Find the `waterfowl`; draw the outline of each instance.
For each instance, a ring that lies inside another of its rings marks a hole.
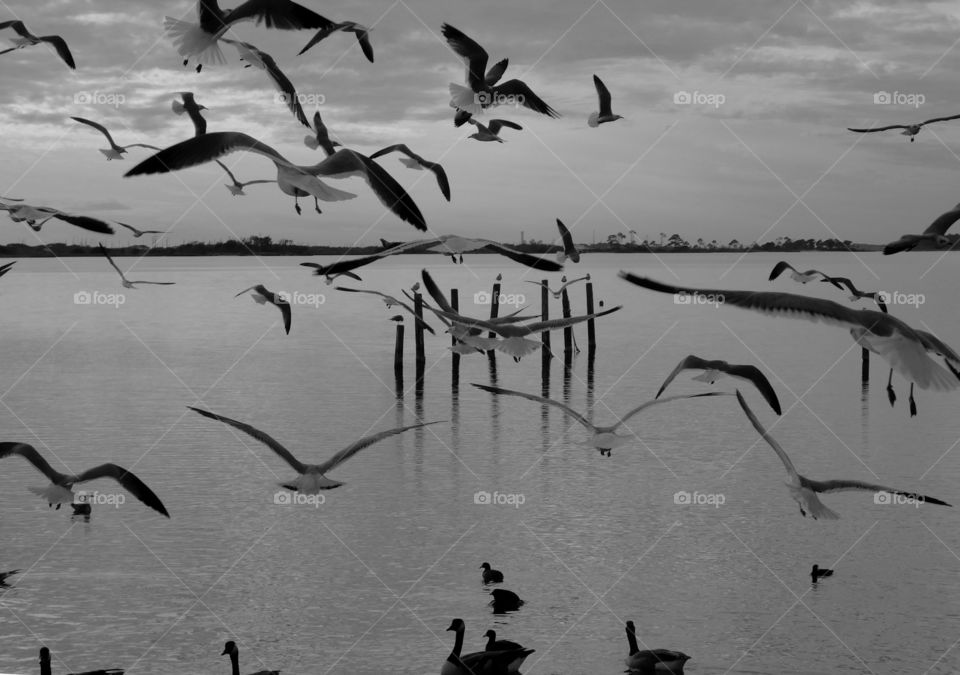
[[[199,136],[206,133],[207,123],[200,111],[208,109],[205,106],[198,104],[195,100],[193,92],[180,92],[181,101],[174,100],[171,107],[173,112],[178,115],[187,114],[193,123],[195,130],[195,135]]]
[[[489,604],[493,609],[495,613],[501,613],[513,611],[517,611],[525,602],[515,592],[505,589],[494,589],[489,592],[492,598]]]
[[[440,164],[428,161],[412,151],[404,144],[395,144],[382,149],[370,155],[371,160],[391,152],[399,152],[407,156],[406,158],[400,158],[400,162],[408,168],[418,170],[425,169],[431,171],[435,176],[439,187],[445,199],[449,202],[451,198],[450,187],[446,172]]]
[[[594,74],[593,80],[598,97],[599,111],[591,113],[588,119],[588,125],[595,128],[601,124],[615,121],[623,117],[612,113],[611,100],[611,95],[608,89],[598,76]]]
[[[328,130],[322,119],[319,111],[315,111],[311,128],[314,133],[304,137],[304,144],[309,148],[314,150],[319,147],[323,149],[327,156],[333,155],[337,147],[341,147],[340,143],[335,141],[331,141]]]
[[[687,369],[703,370],[703,373],[692,379],[713,384],[724,375],[747,381],[753,384],[776,413],[781,415],[781,406],[774,390],[768,379],[755,365],[732,365],[725,361],[719,360],[705,360],[693,355],[689,355],[682,360],[670,374],[662,384],[655,397],[658,398],[679,373]]]
[[[536,650],[530,649],[518,649],[498,651],[484,651],[461,655],[465,629],[465,625],[462,619],[454,618],[447,630],[456,632],[455,646],[441,668],[441,675],[504,675],[517,673],[524,660]]]
[[[135,289],[136,284],[161,285],[174,285],[176,282],[162,282],[138,280],[128,280],[124,274],[115,263],[105,247],[102,244],[98,243],[98,247],[100,251],[106,258],[110,264],[119,275],[120,276],[123,287],[129,289]]]
[[[954,208],[938,216],[921,234],[905,234],[896,241],[886,245],[883,250],[883,255],[891,255],[899,252],[913,250],[921,241],[930,241],[938,248],[947,248],[951,246],[951,240],[945,236],[946,231],[960,218],[960,204],[957,204]]]
[[[811,572],[811,578],[813,583],[815,583],[821,578],[825,577],[832,576],[834,572],[830,569],[825,569],[819,568],[818,564],[813,564]]]
[[[13,222],[24,222],[35,231],[39,231],[45,223],[53,218],[90,231],[102,234],[114,234],[114,228],[105,221],[87,216],[70,214],[51,207],[30,205],[21,203],[15,204],[8,204],[0,203],[0,210],[7,211],[10,218]]]
[[[159,235],[166,234],[166,231],[150,230],[141,230],[135,227],[125,223],[117,221],[117,224],[131,231],[134,238],[138,238],[146,234],[157,234]]]
[[[231,640],[226,642],[221,655],[229,655],[231,661],[232,675],[239,675],[238,655],[239,653],[238,647],[234,641]],[[253,675],[279,675],[280,671],[278,670],[262,670],[252,674]]]
[[[631,670],[646,672],[652,667],[652,672],[663,673],[682,673],[685,663],[692,658],[680,651],[662,649],[640,650],[637,643],[634,621],[626,621],[626,631],[629,647],[629,653],[625,661],[627,667]]]
[[[496,633],[492,628],[483,635],[488,638],[485,648],[485,651],[501,651],[523,649],[522,645],[512,641],[506,640],[496,640]]]
[[[285,333],[289,335],[292,317],[291,305],[288,300],[281,295],[268,290],[264,285],[259,284],[243,290],[235,295],[236,298],[245,293],[250,292],[253,300],[258,304],[262,304],[269,303],[278,308],[281,312],[284,324]]]
[[[75,121],[87,125],[101,132],[105,137],[110,145],[109,149],[98,149],[108,161],[116,159],[122,159],[128,148],[139,147],[157,150],[161,149],[152,145],[140,143],[134,143],[123,146],[117,145],[109,131],[101,124],[85,118],[74,116],[70,117]]]
[[[220,160],[215,160],[218,165],[226,172],[233,184],[225,184],[229,192],[234,196],[245,196],[244,187],[255,184],[277,183],[277,179],[259,179],[243,182],[238,181],[230,169]],[[302,196],[307,194],[304,192]]]
[[[557,253],[557,261],[562,264],[568,258],[574,263],[580,262],[580,254],[574,242],[571,234],[569,230],[559,218],[556,220],[562,243],[563,249]]]
[[[331,273],[327,271],[327,266],[324,266],[317,263],[301,263],[301,266],[310,267],[314,269],[314,275],[326,277],[324,280],[326,285],[331,285],[333,281],[342,276],[358,281],[362,281],[362,278],[358,275],[349,271],[343,271],[335,273]]]
[[[279,101],[285,104],[294,116],[300,123],[309,128],[310,124],[303,110],[298,93],[290,80],[281,70],[272,56],[249,43],[230,39],[222,38],[223,42],[233,45],[237,50],[242,61],[246,62],[245,67],[254,67],[264,71],[280,93],[278,97]]]
[[[474,119],[468,117],[465,121],[473,125],[477,128],[476,132],[467,137],[484,142],[505,142],[499,135],[500,130],[505,127],[517,130],[523,130],[522,126],[509,120],[499,119],[494,119],[490,120],[489,124],[485,125]]]
[[[849,131],[859,133],[872,133],[895,129],[902,129],[901,135],[905,135],[910,137],[910,142],[914,142],[916,136],[924,126],[932,123],[951,120],[960,118],[960,115],[954,115],[943,117],[933,118],[917,124],[897,124],[880,127],[870,128],[848,128]]]
[[[838,283],[830,276],[820,271],[812,269],[801,272],[785,261],[779,261],[771,271],[768,280],[772,281],[776,279],[786,270],[790,270],[792,279],[798,283],[805,284],[815,280],[818,276],[823,281],[831,283],[839,288]]]
[[[503,582],[504,578],[503,574],[501,571],[491,568],[491,566],[488,562],[484,562],[479,568],[483,570],[482,575],[484,585],[485,584]]]
[[[50,650],[46,647],[40,648],[40,671],[41,675],[51,675],[51,657]],[[124,675],[124,669],[100,669],[102,670],[89,671],[70,675]]]
[[[0,22],[0,30],[11,28],[21,37],[13,39],[14,47],[0,51],[0,55],[19,49],[43,43],[52,45],[61,59],[71,69],[76,70],[76,65],[74,59],[65,40],[58,35],[36,36],[31,33],[19,19]]]

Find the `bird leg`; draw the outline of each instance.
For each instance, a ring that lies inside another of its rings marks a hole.
[[[461,253],[459,257],[459,263],[462,264],[463,264],[463,254]]]
[[[301,207],[299,205],[298,200],[298,196],[294,194],[295,200],[295,210],[298,215],[301,215],[302,211]]]
[[[911,382],[910,389],[909,399],[910,409],[910,413],[911,417],[916,416],[917,410],[916,405],[913,394],[914,384],[915,383]]]
[[[314,197],[315,205],[315,209],[318,214],[322,214],[322,212],[319,206],[318,200],[317,197]]]
[[[891,367],[888,379],[887,390],[889,401],[892,407],[896,400],[895,392],[892,386],[892,380],[893,370]]]
[[[202,64],[198,64],[196,67],[196,72],[199,73],[200,73],[202,68]]]

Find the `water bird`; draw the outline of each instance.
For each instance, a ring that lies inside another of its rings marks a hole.
[[[790,270],[790,275],[793,280],[804,285],[820,277],[822,281],[831,283],[839,288],[838,283],[833,278],[826,274],[817,270],[811,269],[804,272],[800,272],[795,268],[785,261],[779,261],[771,271],[768,280],[772,281],[776,279],[786,270]]]
[[[399,152],[407,156],[406,158],[401,157],[400,162],[408,168],[418,170],[425,169],[431,171],[435,176],[439,187],[445,199],[449,202],[451,198],[450,186],[448,178],[444,169],[440,164],[428,161],[412,151],[404,144],[395,144],[382,149],[370,155],[370,160],[392,152]]]
[[[679,651],[663,649],[640,650],[637,641],[634,621],[627,621],[625,625],[629,648],[629,653],[625,660],[626,665],[631,671],[665,673],[682,673],[686,662],[693,658]]]
[[[574,242],[571,234],[569,230],[559,218],[556,220],[562,243],[563,249],[557,253],[557,261],[562,264],[568,258],[574,263],[580,262],[580,253]]]
[[[488,562],[484,562],[479,568],[483,570],[482,575],[484,585],[485,584],[494,583],[501,583],[504,579],[503,573],[501,571],[491,568],[491,566]]]
[[[15,222],[24,222],[35,231],[39,231],[45,223],[53,218],[90,231],[102,234],[114,234],[114,228],[105,221],[87,216],[71,214],[50,207],[25,204],[6,204],[0,203],[0,210],[7,211],[11,220]]]
[[[813,583],[816,583],[820,578],[832,576],[834,571],[830,569],[825,569],[819,568],[818,564],[813,564],[811,572],[811,579]]]
[[[879,291],[869,292],[862,291],[856,287],[849,278],[841,277],[831,277],[822,279],[822,282],[829,282],[836,286],[839,284],[842,291],[842,286],[846,286],[850,294],[848,298],[852,303],[862,299],[869,299],[874,301],[882,313],[889,313],[884,300],[885,293]]]
[[[910,142],[914,142],[916,136],[924,126],[932,123],[951,120],[960,118],[960,115],[954,115],[943,117],[934,118],[915,124],[897,124],[880,127],[870,128],[848,128],[849,131],[859,133],[869,133],[880,132],[895,129],[902,129],[901,135],[910,136]]]
[[[371,29],[352,21],[345,21],[334,23],[330,26],[320,29],[301,50],[298,55],[303,54],[315,45],[335,32],[341,31],[354,33],[364,55],[370,63],[374,63],[374,51],[369,36]]]
[[[599,105],[599,110],[590,114],[588,118],[588,125],[595,128],[601,124],[615,121],[623,117],[617,114],[612,114],[611,99],[611,95],[608,89],[598,76],[594,74],[593,81],[597,92]]]
[[[905,234],[896,241],[887,244],[883,250],[883,255],[891,255],[899,252],[912,250],[923,241],[931,241],[936,248],[947,248],[951,246],[951,240],[945,236],[946,231],[960,218],[960,203],[939,216],[920,234]]]
[[[312,128],[313,133],[304,137],[304,144],[309,148],[314,150],[319,147],[323,149],[327,156],[333,155],[337,147],[342,147],[340,143],[335,141],[331,141],[328,130],[321,117],[319,110],[314,113]]]
[[[478,675],[482,673],[490,675],[506,675],[512,673],[517,673],[524,660],[536,650],[526,649],[495,651],[482,651],[461,655],[464,640],[465,624],[461,618],[454,618],[447,630],[456,632],[455,645],[441,668],[441,675]]]
[[[238,181],[232,171],[220,160],[214,160],[227,174],[233,183],[224,185],[233,196],[245,196],[244,187],[255,184],[277,183],[277,179],[259,179],[243,182]]]
[[[65,40],[58,35],[34,36],[19,19],[0,22],[0,30],[11,27],[20,37],[12,39],[13,47],[0,51],[0,55],[16,50],[43,43],[53,46],[58,55],[70,69],[76,70],[76,65],[73,57]]]
[[[634,408],[619,418],[617,422],[611,425],[595,425],[583,415],[563,403],[549,398],[493,386],[470,383],[475,387],[494,394],[516,396],[558,408],[566,415],[582,425],[592,434],[588,442],[590,446],[598,450],[602,456],[611,456],[612,449],[627,445],[634,441],[635,435],[620,435],[615,432],[634,416],[655,405],[683,399],[730,395],[722,392],[710,392],[701,394],[672,396],[661,399],[650,400]]]
[[[234,296],[238,297],[244,293],[251,292],[252,299],[258,304],[270,303],[279,309],[283,318],[285,333],[289,335],[292,317],[291,305],[288,300],[280,295],[268,290],[264,285],[259,284],[241,291]]]
[[[166,231],[152,230],[141,230],[135,227],[125,223],[117,221],[117,224],[131,231],[134,238],[138,238],[146,234],[156,234],[161,235],[167,233]]]
[[[297,120],[306,127],[310,128],[310,124],[303,110],[298,93],[290,80],[281,70],[272,56],[249,43],[230,39],[222,38],[223,42],[230,44],[236,48],[242,61],[246,62],[245,67],[254,67],[264,71],[280,93],[278,100],[285,104]]]
[[[381,297],[386,307],[400,306],[412,315],[417,323],[430,333],[435,335],[435,332],[429,324],[416,314],[414,308],[392,296],[378,291],[373,290],[359,289],[337,286],[335,290],[357,293],[362,293],[375,295]]]
[[[290,482],[279,484],[284,488],[306,494],[317,494],[320,490],[333,489],[344,483],[328,478],[325,474],[335,468],[358,452],[388,437],[413,429],[439,423],[440,421],[413,424],[382,431],[365,437],[349,445],[321,464],[304,464],[294,457],[291,452],[270,436],[250,425],[211,412],[188,406],[192,410],[203,416],[220,421],[242,431],[267,446],[300,475]]]
[[[802,515],[806,516],[808,512],[815,519],[838,519],[839,515],[823,504],[816,493],[827,493],[850,490],[858,490],[876,493],[880,492],[899,495],[921,502],[946,506],[953,506],[936,498],[894,489],[879,485],[856,480],[839,479],[822,481],[815,481],[798,473],[787,454],[779,444],[767,431],[756,417],[738,390],[736,393],[738,401],[751,423],[764,440],[770,445],[786,468],[790,480],[787,485],[793,498],[798,504]]]
[[[499,135],[500,130],[505,127],[517,130],[523,130],[522,126],[509,120],[499,119],[492,119],[487,126],[471,118],[466,121],[478,128],[476,132],[467,137],[484,142],[505,142]]]
[[[782,414],[780,404],[776,394],[768,379],[755,365],[732,365],[722,360],[706,360],[693,355],[689,355],[683,359],[668,376],[659,389],[655,398],[659,397],[680,372],[690,369],[705,371],[694,377],[694,380],[713,384],[724,375],[750,382],[756,387],[770,406],[778,415]]]
[[[239,675],[239,651],[235,642],[231,640],[226,642],[221,655],[229,655],[231,661],[232,675]],[[262,670],[252,674],[253,675],[280,675],[280,670]]]
[[[71,488],[76,484],[103,478],[110,478],[116,481],[132,495],[147,506],[169,518],[169,514],[161,501],[150,488],[132,473],[113,463],[102,464],[75,475],[63,474],[53,469],[34,447],[26,443],[12,442],[1,442],[0,447],[0,459],[13,456],[20,456],[28,461],[52,482],[47,488],[27,488],[33,493],[44,498],[50,506],[56,505],[57,510],[64,503],[72,503],[75,499]]]
[[[138,280],[128,280],[124,274],[115,263],[105,247],[102,244],[98,243],[98,247],[100,251],[106,258],[110,264],[119,275],[121,279],[123,287],[130,289],[135,289],[136,284],[163,285],[175,285],[175,282],[162,282]]]
[[[561,277],[561,287],[555,290],[549,287],[549,283],[542,281],[537,281],[527,280],[526,282],[539,286],[545,289],[552,294],[555,299],[560,299],[565,289],[571,285],[580,281],[589,280],[589,275],[584,276],[568,281],[566,276]]]
[[[362,281],[362,278],[358,275],[350,271],[344,271],[336,273],[327,273],[327,266],[324,266],[317,263],[301,263],[301,266],[314,268],[314,275],[319,276],[324,276],[326,285],[331,285],[333,281],[342,276],[358,281]]]
[[[111,147],[107,149],[99,149],[108,161],[116,159],[122,159],[128,148],[137,147],[159,150],[160,148],[152,145],[140,143],[134,143],[123,146],[117,145],[109,131],[101,124],[85,118],[74,116],[70,117],[75,121],[87,125],[101,132],[106,138]]]
[[[526,603],[515,592],[505,589],[497,588],[490,591],[492,598],[489,604],[494,609],[494,613],[503,613],[517,610]]]
[[[488,639],[485,648],[485,652],[498,651],[517,650],[524,649],[523,646],[515,642],[508,640],[496,640],[496,633],[492,628],[483,635]]]
[[[51,655],[50,650],[46,647],[40,648],[40,675],[51,675]],[[71,675],[124,675],[125,670],[112,668],[85,672]]]
[[[16,569],[4,572],[0,572],[0,586],[8,586],[6,580],[13,575],[18,574],[21,570],[19,569]]]
[[[196,102],[193,92],[180,92],[181,101],[173,100],[172,105],[172,111],[178,115],[187,114],[193,123],[195,130],[195,135],[199,136],[206,133],[207,123],[200,111],[207,110],[206,106],[201,105]]]

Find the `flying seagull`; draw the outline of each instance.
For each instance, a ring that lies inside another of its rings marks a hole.
[[[956,119],[960,118],[960,114],[951,116],[934,118],[917,124],[897,124],[873,128],[848,128],[849,131],[860,133],[867,133],[880,132],[895,129],[903,129],[901,135],[909,136],[912,143],[915,139],[915,136],[919,133],[922,127],[928,124]]]
[[[50,506],[56,505],[57,510],[64,503],[72,503],[75,499],[71,488],[76,484],[90,481],[100,478],[110,478],[115,480],[131,494],[147,506],[169,518],[169,514],[157,495],[134,474],[115,464],[107,463],[97,466],[75,475],[62,474],[54,470],[33,446],[25,443],[13,442],[1,442],[0,447],[0,459],[17,455],[23,457],[50,480],[52,484],[44,488],[29,488],[31,492],[44,498]]]
[[[849,278],[843,277],[826,277],[820,281],[830,283],[841,288],[845,285],[850,294],[848,298],[852,303],[862,299],[869,299],[875,302],[881,312],[886,313],[888,312],[884,299],[885,294],[881,291],[865,292],[857,288]]]
[[[705,371],[692,379],[713,384],[721,377],[725,375],[750,382],[757,388],[771,407],[778,415],[782,414],[780,403],[772,386],[767,378],[755,365],[732,365],[725,361],[719,360],[706,360],[693,355],[689,355],[681,361],[665,380],[656,394],[655,399],[659,397],[680,372],[691,369]]]
[[[238,297],[244,293],[251,292],[252,299],[258,304],[264,304],[269,302],[280,310],[282,315],[286,334],[289,334],[292,318],[290,302],[280,294],[269,291],[263,284],[259,284],[241,291],[234,296]]]
[[[505,142],[499,135],[501,128],[505,127],[517,130],[522,130],[522,126],[509,120],[497,119],[490,120],[489,125],[485,125],[471,118],[466,121],[477,127],[477,132],[467,137],[484,142]]]
[[[196,103],[193,92],[180,92],[181,101],[174,100],[172,103],[172,109],[175,114],[180,115],[186,113],[193,123],[195,130],[195,135],[199,136],[206,133],[207,123],[200,111],[208,109],[204,106]]]
[[[319,30],[333,25],[332,21],[291,0],[249,0],[230,10],[222,10],[217,0],[198,0],[197,5],[199,23],[195,24],[166,16],[164,22],[165,31],[174,43],[186,66],[191,58],[197,61],[197,73],[206,64],[224,64],[225,58],[217,42],[237,22],[252,20],[258,25],[262,23],[269,29],[292,30],[308,29]]]
[[[562,250],[557,253],[557,261],[561,263],[565,262],[568,258],[574,263],[580,262],[580,254],[574,242],[570,231],[560,219],[556,219],[563,246]]]
[[[334,154],[336,146],[337,147],[342,145],[338,142],[330,140],[327,128],[323,122],[319,110],[314,113],[312,129],[314,134],[305,136],[304,141],[305,145],[310,148],[316,150],[319,146],[323,149],[327,156]]]
[[[580,281],[589,280],[591,275],[587,275],[568,281],[565,275],[561,279],[561,284],[560,288],[555,290],[551,288],[547,282],[543,281],[537,281],[527,280],[526,282],[539,286],[545,289],[552,294],[555,299],[561,298],[564,290],[569,286]]]
[[[321,464],[305,464],[296,459],[291,452],[270,436],[252,426],[211,412],[188,406],[188,408],[206,417],[220,421],[240,430],[267,446],[283,459],[300,475],[290,482],[280,484],[286,489],[307,494],[317,494],[320,490],[333,489],[344,483],[328,478],[325,474],[335,468],[358,452],[390,436],[399,434],[408,430],[439,423],[442,421],[422,423],[399,427],[369,435],[349,445]]]
[[[477,42],[467,36],[463,32],[448,24],[443,24],[441,31],[449,46],[465,62],[467,87],[451,83],[450,88],[452,99],[451,103],[457,108],[477,115],[485,109],[505,103],[517,104],[556,119],[561,115],[533,92],[527,84],[517,78],[496,84],[487,83],[486,76],[488,54]]]
[[[408,168],[418,170],[425,169],[431,171],[435,176],[439,187],[445,199],[449,202],[451,198],[450,187],[446,172],[440,164],[428,161],[417,154],[412,152],[405,144],[396,144],[382,149],[370,155],[370,160],[392,152],[399,152],[407,156],[406,158],[401,157],[400,162]]]
[[[91,120],[80,117],[71,116],[72,119],[78,122],[89,126],[101,132],[106,138],[110,145],[110,149],[99,149],[100,152],[105,155],[108,161],[115,159],[123,159],[123,154],[126,153],[128,148],[137,147],[141,147],[156,150],[161,149],[155,146],[139,143],[135,143],[124,146],[120,146],[116,144],[108,130],[102,125]]]
[[[926,229],[922,234],[906,234],[896,241],[886,245],[883,250],[883,255],[891,255],[899,252],[913,250],[922,240],[931,241],[938,248],[950,248],[951,242],[945,235],[946,231],[960,218],[960,203],[952,209],[938,216]]]
[[[362,281],[362,278],[358,275],[349,271],[344,271],[336,273],[327,273],[327,266],[324,266],[318,263],[307,262],[299,264],[302,266],[309,267],[314,269],[314,275],[319,276],[324,276],[326,285],[331,285],[335,279],[344,276],[357,281]]]
[[[215,160],[218,165],[226,172],[233,184],[224,184],[232,196],[245,196],[244,188],[249,185],[258,184],[277,183],[277,179],[259,179],[243,182],[238,181],[234,174],[224,163],[219,160]]]
[[[51,219],[57,219],[72,225],[101,234],[113,234],[114,230],[111,225],[102,220],[86,216],[69,214],[50,207],[42,206],[34,206],[27,204],[6,204],[0,203],[0,210],[7,211],[11,220],[15,222],[24,222],[34,230],[39,231],[44,224]]]
[[[588,121],[589,127],[596,127],[603,123],[612,122],[622,118],[622,116],[612,113],[611,102],[611,95],[608,89],[598,76],[594,74],[593,81],[597,92],[599,103],[599,111],[590,114]]]
[[[374,52],[369,37],[370,29],[355,22],[351,21],[346,21],[335,23],[328,27],[321,28],[301,50],[297,55],[301,55],[333,33],[339,31],[354,33],[363,53],[369,62],[374,63]]]
[[[790,270],[792,279],[798,283],[805,284],[813,281],[820,277],[822,281],[829,282],[840,289],[839,282],[833,281],[833,277],[817,270],[811,269],[801,272],[785,261],[779,261],[771,271],[768,280],[772,281],[776,279],[786,270]]]
[[[738,390],[736,393],[739,404],[756,430],[777,454],[787,471],[790,481],[787,485],[793,498],[798,504],[802,515],[806,516],[808,512],[815,519],[836,519],[840,516],[823,504],[816,494],[850,490],[859,490],[871,492],[881,492],[909,497],[917,501],[946,506],[952,505],[935,498],[903,491],[861,481],[840,479],[823,481],[814,481],[798,473],[787,454],[779,444],[767,431],[756,417]]]
[[[211,161],[235,151],[248,151],[263,155],[274,163],[278,172],[278,185],[283,192],[296,198],[308,194],[325,201],[338,201],[354,198],[356,195],[331,188],[318,179],[318,175],[336,179],[358,176],[363,177],[381,203],[402,220],[425,232],[427,227],[419,208],[398,182],[378,164],[364,155],[349,149],[341,149],[313,166],[299,166],[292,163],[271,147],[241,132],[214,132],[186,140],[164,149],[143,161],[125,174],[125,176],[160,173],[184,169]],[[300,213],[298,203],[295,210]]]
[[[163,282],[136,280],[128,280],[122,271],[118,267],[113,260],[106,249],[102,244],[98,243],[98,247],[100,251],[106,258],[110,264],[116,271],[119,275],[122,281],[122,285],[126,288],[131,289],[135,289],[135,284],[166,285],[174,285],[176,282]]]
[[[223,38],[223,42],[233,45],[237,50],[242,60],[246,62],[245,67],[253,67],[264,70],[280,93],[279,101],[285,104],[300,123],[309,128],[310,124],[302,108],[299,96],[293,84],[281,70],[271,55],[267,54],[250,43]]]
[[[54,47],[59,57],[72,69],[76,69],[75,61],[64,39],[58,35],[36,36],[31,33],[20,20],[11,20],[0,23],[0,29],[11,28],[21,37],[12,39],[14,47],[0,51],[1,55],[16,50],[42,43],[47,43]]]
[[[0,266],[0,276],[2,276],[9,272],[12,268],[16,261],[12,261],[14,262],[6,263]]]
[[[134,238],[138,238],[146,234],[166,234],[166,231],[150,230],[141,230],[130,225],[122,222],[117,221],[117,224],[131,231]]]
[[[336,290],[355,293],[371,294],[381,297],[386,307],[400,306],[412,315],[413,315],[417,323],[430,333],[435,335],[435,332],[430,325],[425,322],[422,318],[418,316],[412,307],[392,296],[378,291],[337,286]]]

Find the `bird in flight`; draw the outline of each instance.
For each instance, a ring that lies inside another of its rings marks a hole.
[[[128,280],[124,274],[115,263],[105,247],[102,244],[98,243],[98,247],[100,251],[106,258],[110,264],[120,276],[123,287],[130,289],[135,289],[136,284],[165,285],[174,285],[176,282],[162,282],[138,280]]]
[[[7,28],[13,29],[20,37],[13,39],[14,47],[0,51],[0,55],[16,50],[43,43],[52,45],[59,56],[69,68],[76,70],[76,65],[74,59],[65,40],[58,35],[38,36],[33,35],[21,20],[11,20],[0,23],[0,30]]]
[[[923,241],[931,241],[936,248],[947,248],[951,246],[951,241],[945,236],[946,232],[960,217],[960,203],[939,216],[920,234],[905,234],[896,241],[886,245],[883,250],[883,255],[891,255],[899,252],[913,250]]]
[[[71,119],[83,124],[87,125],[101,132],[106,138],[111,147],[107,149],[99,149],[108,161],[116,159],[122,159],[128,148],[137,147],[141,147],[156,150],[161,150],[157,146],[139,143],[135,143],[124,146],[120,146],[116,144],[109,131],[103,125],[88,119],[80,117],[72,116]]]
[[[930,124],[938,122],[947,121],[960,118],[960,115],[947,116],[929,119],[920,123],[912,124],[897,124],[880,127],[868,128],[848,128],[849,131],[860,133],[870,133],[879,132],[896,129],[902,129],[901,135],[909,136],[911,142],[914,142],[916,136],[924,126]]]

